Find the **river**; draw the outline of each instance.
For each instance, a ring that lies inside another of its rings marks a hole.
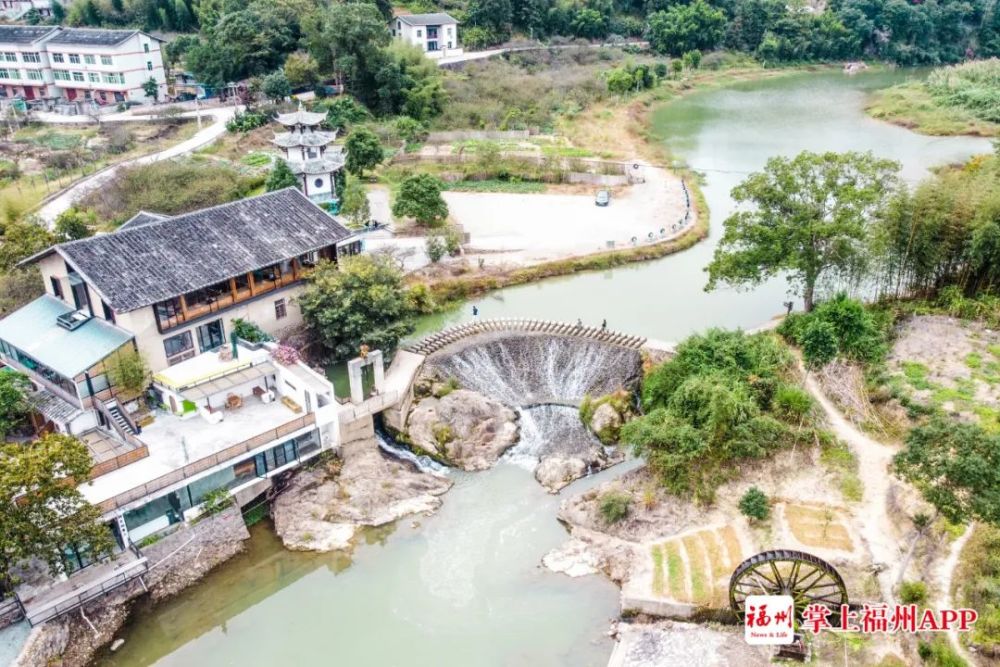
[[[250,549],[168,603],[138,611],[123,635],[127,643],[115,654],[102,656],[97,664],[130,667],[145,665],[258,665],[309,664],[440,666],[605,665],[613,645],[604,633],[617,611],[617,589],[602,577],[569,578],[544,571],[538,561],[566,538],[555,518],[559,497],[546,494],[525,469],[503,462],[491,471],[475,474],[452,472],[456,484],[436,516],[403,520],[395,528],[370,532],[351,557],[285,552],[265,522],[253,528]],[[705,294],[703,270],[718,237],[721,220],[733,209],[728,193],[748,172],[761,168],[769,156],[809,150],[869,150],[901,162],[903,178],[916,182],[930,167],[991,150],[986,139],[926,137],[867,118],[862,109],[866,92],[913,75],[896,72],[845,76],[838,73],[801,74],[692,94],[657,111],[652,121],[674,156],[704,175],[703,190],[712,212],[712,237],[682,254],[611,271],[588,273],[500,291],[477,300],[481,317],[532,317],[598,324],[605,317],[612,328],[670,341],[710,326],[753,327],[779,312],[786,297],[784,283],[778,280],[748,293],[725,290]],[[422,320],[421,333],[470,318],[470,303],[449,312]],[[619,467],[568,487],[570,494],[622,471]]]

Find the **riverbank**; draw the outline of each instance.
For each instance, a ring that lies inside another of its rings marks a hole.
[[[623,102],[601,104],[558,124],[557,131],[574,145],[600,155],[632,160],[639,159],[651,166],[669,170],[683,179],[688,189],[694,222],[682,234],[667,240],[525,266],[500,267],[488,266],[473,267],[470,262],[434,267],[410,275],[408,283],[426,283],[434,300],[435,312],[447,311],[463,300],[480,297],[496,290],[584,272],[605,271],[630,264],[656,260],[691,248],[709,236],[711,210],[701,187],[701,176],[693,170],[675,164],[665,137],[653,127],[653,114],[666,106],[695,92],[806,72],[826,73],[839,71],[839,65],[814,65],[768,69],[758,65],[716,70],[696,70],[688,72],[681,79],[667,79],[658,88],[641,93]]]
[[[934,136],[956,136],[995,137],[1000,136],[1000,124],[980,119],[970,112],[959,107],[947,105],[939,101],[920,82],[909,82],[873,93],[870,101],[865,107],[865,111],[873,118],[900,126],[922,134]]]
[[[85,667],[107,646],[111,644],[130,616],[133,605],[143,597],[156,604],[168,599],[196,583],[218,566],[244,550],[246,541],[250,536],[239,509],[234,506],[191,524],[182,524],[178,530],[142,549],[150,568],[141,580],[135,579],[108,594],[85,605],[78,613],[68,614],[33,628],[13,667],[33,667],[56,664],[66,667]]]

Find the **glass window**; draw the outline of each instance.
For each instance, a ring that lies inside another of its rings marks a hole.
[[[179,298],[175,298],[159,302],[155,305],[154,310],[157,321],[160,329],[168,328],[179,324],[182,320],[182,312]]]
[[[26,52],[22,54],[22,58],[25,63],[40,63],[41,59],[39,53],[35,52]]]
[[[53,295],[61,299],[63,298],[63,293],[61,284],[58,278],[53,275],[50,280]]]
[[[104,319],[111,322],[115,322],[115,317],[114,312],[107,303],[102,300],[101,302],[102,306]]]
[[[100,75],[97,73],[91,72],[89,73],[88,74],[88,78],[90,82],[95,83],[99,83],[100,81]]]
[[[317,188],[322,188],[324,184],[324,180],[320,178],[316,178],[314,182],[314,186]]]
[[[51,53],[52,62],[55,63],[64,63],[64,58],[63,54],[59,53],[53,53],[52,55]]]
[[[7,62],[17,62],[17,58],[16,53],[12,52],[5,52],[1,55],[3,55],[3,59]]]
[[[152,71],[153,69],[153,64],[151,61],[147,61],[147,70]]]
[[[281,319],[287,316],[287,305],[285,299],[280,299],[275,301],[274,305],[275,307],[275,315],[276,319]]]
[[[19,70],[15,69],[0,68],[0,78],[13,79],[19,79],[20,77]]]
[[[68,81],[70,77],[68,72],[64,71],[56,70],[53,73],[53,79],[63,81]]]
[[[112,57],[107,55],[102,55],[101,58],[101,64],[107,66],[109,66],[113,64]]]
[[[150,47],[148,43],[144,43],[143,45],[144,49],[144,53],[145,51],[146,53],[150,52]]]
[[[73,72],[72,75],[73,80],[78,82],[82,82],[84,81],[84,77],[83,72]]]
[[[422,32],[419,28],[416,32],[416,36],[419,37],[423,36],[422,35]]]
[[[68,54],[68,58],[70,63],[73,64],[80,64],[81,60],[80,59],[80,55],[78,54]]]
[[[205,352],[216,349],[225,344],[225,340],[224,331],[221,319],[199,326],[197,330],[200,351]]]
[[[87,64],[92,65],[96,64],[96,57],[92,54],[85,54],[84,57],[84,62]]]
[[[170,360],[193,351],[193,340],[190,331],[186,331],[163,340],[165,352],[169,362],[174,363],[182,359]]]
[[[41,71],[35,70],[27,70],[27,79],[32,80],[40,81],[43,77]]]

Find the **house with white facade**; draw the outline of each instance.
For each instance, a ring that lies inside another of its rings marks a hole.
[[[23,19],[28,12],[35,10],[42,19],[49,19],[53,17],[53,4],[54,0],[0,0],[0,17],[12,21]],[[60,4],[64,7],[68,4],[68,0],[63,0]]]
[[[0,25],[0,98],[21,98],[25,100],[57,100],[73,102],[91,102],[99,106],[130,101],[153,102],[143,87],[151,78],[157,82],[157,99],[165,98],[167,85],[161,51],[162,40],[138,30],[116,30],[10,25]]]
[[[433,13],[429,14],[414,14],[398,15],[394,17],[390,29],[393,37],[404,42],[417,46],[430,57],[444,57],[448,55],[457,55],[462,52],[459,46],[457,20],[445,13]]]
[[[0,363],[28,376],[35,388],[30,397],[36,431],[73,434],[87,446],[93,461],[90,477],[78,485],[83,496],[100,509],[119,546],[113,569],[140,577],[144,571],[138,542],[197,515],[205,495],[224,488],[243,505],[267,490],[276,476],[336,446],[339,404],[331,382],[273,342],[249,342],[235,335],[239,318],[274,336],[302,320],[294,297],[301,293],[307,273],[321,260],[335,262],[362,249],[357,237],[294,187],[178,216],[140,213],[115,232],[58,244],[22,262],[39,268],[46,294],[0,320]],[[136,397],[115,384],[109,369],[118,355],[139,351],[153,375],[148,389]],[[54,608],[51,595],[22,600],[29,620],[36,624],[72,608],[65,600]],[[70,602],[77,600],[73,573],[93,565],[85,547],[73,546],[63,556]]]

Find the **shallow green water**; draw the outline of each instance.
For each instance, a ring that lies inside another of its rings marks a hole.
[[[225,565],[171,602],[138,614],[125,636],[125,647],[99,664],[132,667],[142,665],[392,665],[423,666],[604,665],[612,647],[604,632],[617,610],[617,588],[599,576],[573,580],[541,570],[540,557],[565,539],[565,532],[555,519],[559,498],[544,493],[527,470],[503,463],[492,471],[474,474],[455,473],[456,487],[446,496],[443,509],[414,529],[408,519],[377,543],[358,547],[351,562],[341,555],[310,555],[284,551],[265,525],[255,529],[249,552]],[[655,114],[655,124],[676,157],[705,174],[703,189],[711,209],[713,237],[689,251],[653,262],[605,272],[583,274],[505,290],[476,301],[482,317],[529,317],[598,323],[606,317],[610,327],[671,341],[708,326],[753,327],[780,311],[786,288],[780,280],[745,294],[727,290],[704,294],[702,268],[710,257],[721,220],[732,210],[728,192],[747,172],[761,168],[768,156],[804,150],[869,150],[901,161],[905,179],[918,180],[927,168],[989,150],[986,140],[929,138],[868,119],[862,111],[865,92],[906,78],[902,73],[863,75],[851,78],[835,73],[800,75],[690,95]],[[422,320],[420,334],[471,317],[469,303],[452,312]],[[601,476],[571,486],[565,493],[575,493]]]
[[[932,166],[963,161],[970,155],[992,150],[987,139],[927,137],[867,117],[862,109],[867,92],[921,74],[912,72],[871,73],[849,77],[837,72],[821,74],[799,74],[693,94],[660,109],[653,117],[654,127],[678,162],[686,164],[704,175],[703,191],[711,212],[711,233],[709,239],[680,254],[608,271],[587,273],[501,290],[475,301],[482,317],[529,317],[599,325],[605,317],[610,328],[664,340],[678,340],[695,331],[713,326],[753,328],[782,311],[782,303],[787,300],[785,281],[778,280],[747,293],[726,289],[704,293],[705,267],[721,233],[721,223],[734,209],[728,192],[750,172],[761,169],[770,156],[794,155],[803,150],[823,151],[866,150],[901,162],[903,179],[918,181]],[[423,319],[417,336],[471,318],[471,304],[465,304],[453,311]]]

